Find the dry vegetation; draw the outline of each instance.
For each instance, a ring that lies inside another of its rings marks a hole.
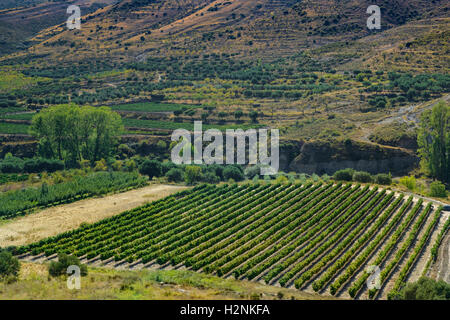
[[[67,290],[66,278],[52,278],[48,276],[47,266],[42,264],[23,262],[20,275],[19,281],[11,284],[0,283],[0,299],[13,300],[34,299],[56,299],[60,300],[83,299],[101,299],[124,300],[153,299],[164,300],[171,299],[192,300],[215,299],[224,300],[235,299],[289,299],[304,300],[331,299],[313,294],[304,293],[297,290],[281,288],[243,281],[227,280],[212,276],[208,276],[186,271],[152,271],[148,270],[136,271],[123,271],[95,268],[89,268],[89,275],[81,280],[81,290]]]

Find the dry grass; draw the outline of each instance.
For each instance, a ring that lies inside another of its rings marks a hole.
[[[219,299],[223,300],[234,299],[285,299],[307,300],[324,299],[331,299],[320,295],[304,293],[297,290],[264,285],[247,281],[227,280],[209,275],[205,275],[188,271],[152,271],[148,270],[134,271],[122,271],[107,269],[100,269],[90,268],[88,276],[81,279],[81,290],[71,290],[67,289],[65,278],[49,278],[46,266],[34,263],[23,262],[18,282],[8,284],[0,282],[0,299],[20,300],[85,299],[125,299],[130,300],[147,299],[186,299],[190,300],[211,299]]]

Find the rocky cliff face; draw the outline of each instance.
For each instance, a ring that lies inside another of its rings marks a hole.
[[[412,152],[396,148],[385,147],[348,140],[342,141],[328,142],[288,143],[287,146],[283,145],[280,149],[280,162],[282,170],[306,173],[327,174],[331,175],[338,170],[348,168],[352,168],[359,171],[366,171],[373,174],[390,172],[396,175],[405,174],[410,170],[417,166],[419,161],[418,157]],[[292,152],[295,146],[298,150],[297,155],[294,159],[291,159]]]

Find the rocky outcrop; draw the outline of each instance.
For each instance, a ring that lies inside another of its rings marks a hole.
[[[376,138],[369,137],[370,140],[376,143],[383,145],[398,147],[406,149],[414,150],[414,151],[418,149],[417,141],[417,137],[405,135],[393,140],[374,139]]]
[[[348,140],[342,141],[309,142],[301,144],[299,154],[291,161],[283,161],[287,156],[282,154],[280,161],[282,165],[283,170],[299,172],[311,174],[332,174],[338,170],[348,168],[352,168],[359,171],[366,171],[373,174],[382,173],[405,174],[418,165],[419,159],[413,152],[397,148],[383,147],[376,145]],[[284,148],[280,148],[281,154]]]

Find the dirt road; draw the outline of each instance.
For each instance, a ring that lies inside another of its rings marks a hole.
[[[26,244],[76,228],[83,222],[90,223],[103,219],[155,200],[162,198],[179,191],[185,189],[185,187],[166,185],[152,185],[146,187],[122,193],[110,195],[104,197],[87,199],[65,205],[50,208],[34,213],[30,215],[18,218],[0,225],[0,247]]]

